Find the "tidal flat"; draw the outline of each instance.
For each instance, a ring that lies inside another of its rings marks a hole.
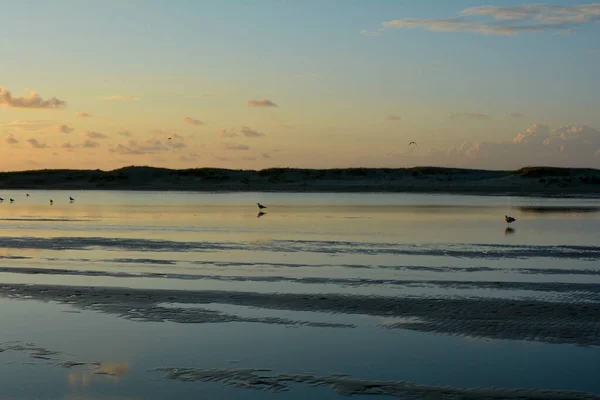
[[[16,202],[0,204],[0,398],[89,399],[239,398],[340,399],[346,397],[420,399],[600,399],[597,369],[600,352],[600,212],[598,199],[393,193],[162,192],[8,190],[0,195]],[[509,228],[503,220],[505,213],[517,219]],[[268,206],[259,216],[257,202]]]

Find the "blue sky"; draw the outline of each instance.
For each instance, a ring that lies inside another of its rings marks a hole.
[[[0,69],[0,86],[14,97],[27,96],[26,87],[44,99],[56,97],[67,104],[54,110],[10,106],[0,107],[0,133],[18,157],[8,158],[0,168],[21,169],[35,164],[74,167],[90,161],[105,169],[127,164],[147,164],[173,167],[218,166],[237,168],[261,168],[271,166],[337,167],[350,165],[383,166],[434,164],[468,142],[475,148],[467,156],[445,159],[444,163],[493,168],[517,167],[537,161],[504,157],[495,161],[480,157],[478,143],[507,143],[536,124],[550,127],[549,136],[556,135],[560,127],[587,126],[586,138],[564,137],[568,144],[554,163],[599,166],[600,139],[595,137],[600,126],[600,80],[596,77],[600,61],[598,3],[571,1],[560,2],[392,0],[366,1],[98,1],[12,2],[0,0],[4,12],[0,51],[4,61]],[[501,7],[491,15],[463,15],[459,18],[482,23],[528,25],[561,17],[565,11],[577,22],[562,29],[519,30],[512,36],[465,31],[431,31],[422,26],[424,20],[455,18],[463,10],[483,6]],[[495,19],[504,10],[524,9],[525,4],[535,5],[531,17],[511,20]],[[592,147],[599,145],[585,160],[579,154],[564,158],[575,140]],[[104,133],[108,138],[93,147],[83,148],[82,143],[88,131]],[[44,121],[49,123],[37,130],[24,130],[13,121]],[[178,133],[183,144],[175,149],[166,145],[166,135],[159,132]],[[247,100],[270,99],[277,107],[247,107]],[[136,150],[140,143],[159,140],[162,144],[148,153]],[[561,15],[540,11],[540,5],[561,6]],[[407,140],[418,140],[420,147],[407,153]],[[388,21],[401,21],[402,28],[380,28]],[[34,138],[48,147],[32,148],[26,140]],[[264,134],[246,138],[243,126]],[[186,115],[203,123],[195,125],[181,122]],[[404,28],[406,19],[416,20],[420,27]],[[72,129],[68,135],[55,129],[64,123]],[[221,130],[238,133],[234,138],[219,136]],[[90,118],[75,117],[80,110],[92,114]],[[236,145],[249,150],[231,150]],[[74,148],[62,147],[68,141]]]

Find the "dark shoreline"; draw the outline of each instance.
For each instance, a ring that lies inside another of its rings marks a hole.
[[[600,170],[545,167],[528,167],[513,171],[496,171],[433,167],[400,168],[396,169],[383,168],[312,169],[274,168],[257,171],[251,170],[235,170],[208,168],[176,170],[149,167],[128,167],[110,171],[92,170],[47,170],[8,172],[0,173],[0,189],[47,190],[113,190],[158,191],[229,192],[289,192],[408,193],[487,195],[504,195],[554,197],[600,197]]]

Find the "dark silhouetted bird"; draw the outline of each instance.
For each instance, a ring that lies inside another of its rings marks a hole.
[[[505,214],[504,220],[508,223],[506,224],[511,225],[509,224],[513,222],[516,221],[516,219],[510,216],[506,215]]]
[[[263,205],[262,205],[259,203],[257,203],[258,208],[262,210],[262,209],[266,209],[267,207]]]

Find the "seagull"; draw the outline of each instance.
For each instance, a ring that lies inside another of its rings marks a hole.
[[[50,205],[53,205],[53,201],[54,200],[50,199]]]
[[[10,203],[13,203],[14,201],[14,199],[10,198]]]
[[[416,145],[417,145],[416,142],[412,141],[409,143],[409,146],[413,144]]]
[[[171,136],[170,138],[169,136],[168,140],[172,140]]]
[[[257,203],[257,205],[260,210],[265,209],[268,207],[262,205],[259,203]]]
[[[69,198],[70,202],[74,202],[76,200],[74,198],[70,197]]]
[[[511,225],[509,224],[513,222],[516,221],[516,219],[510,216],[506,215],[505,214],[504,220],[508,223],[506,224]]]
[[[0,202],[3,202],[4,200],[4,199],[0,197]]]
[[[27,197],[31,196],[27,193],[26,196]]]

